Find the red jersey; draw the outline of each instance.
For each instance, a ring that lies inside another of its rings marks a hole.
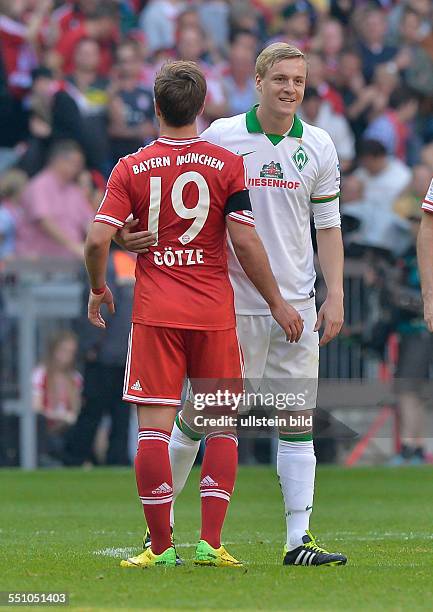
[[[254,225],[249,199],[246,195],[246,176],[242,157],[197,137],[179,140],[161,138],[136,152],[119,160],[109,179],[105,195],[94,221],[107,223],[120,228],[130,214],[139,219],[137,231],[149,230],[157,236],[157,244],[146,253],[137,256],[136,281],[132,321],[136,323],[158,326],[204,330],[223,330],[235,327],[233,292],[228,275],[225,215],[238,222]]]
[[[71,4],[69,5],[63,5],[53,11],[52,16],[53,21],[55,22],[59,30],[61,37],[67,32],[81,26],[85,20],[85,14]]]

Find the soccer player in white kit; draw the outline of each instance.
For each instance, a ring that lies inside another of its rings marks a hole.
[[[202,134],[203,138],[243,156],[248,174],[248,186],[257,229],[267,251],[271,266],[284,298],[299,312],[304,322],[304,330],[298,343],[288,343],[282,329],[274,323],[266,304],[244,274],[231,249],[229,260],[230,279],[234,287],[238,334],[245,360],[245,375],[247,379],[262,379],[259,390],[275,394],[289,391],[309,381],[306,402],[288,408],[292,416],[310,417],[315,406],[319,358],[319,344],[323,346],[339,334],[343,321],[343,247],[340,226],[339,201],[339,166],[335,147],[330,137],[324,130],[307,124],[296,116],[296,110],[302,102],[307,74],[307,64],[303,52],[287,43],[274,43],[263,50],[256,61],[256,84],[261,103],[245,114],[217,120]],[[341,565],[346,563],[346,557],[339,553],[331,553],[318,546],[309,529],[309,521],[313,503],[316,460],[313,447],[312,428],[302,424],[309,420],[305,417],[298,426],[280,428],[277,458],[277,471],[284,499],[287,529],[283,558],[284,565]],[[173,477],[174,500],[183,488],[198,451],[200,440],[188,410],[184,409],[176,419],[169,446]],[[317,314],[315,307],[314,291],[315,275],[310,227],[311,210],[317,234],[318,256],[328,295]],[[323,325],[324,329],[320,342],[318,331]]]

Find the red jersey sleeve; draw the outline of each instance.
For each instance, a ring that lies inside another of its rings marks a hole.
[[[120,228],[122,228],[127,218],[132,212],[131,201],[127,185],[128,183],[128,174],[121,159],[113,169],[108,181],[104,197],[100,205],[94,220],[97,222],[102,222]]]

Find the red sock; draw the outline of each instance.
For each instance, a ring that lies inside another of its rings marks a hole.
[[[153,553],[159,554],[171,546],[170,527],[170,510],[173,497],[171,468],[168,453],[169,433],[163,430],[155,429],[144,429],[140,428],[138,436],[138,447],[135,462],[135,470],[138,493],[142,503],[147,523],[151,533],[152,541],[151,549]]]
[[[200,486],[202,521],[201,538],[215,548],[219,548],[221,544],[221,532],[235,482],[237,467],[237,440],[235,435],[229,434],[213,434],[207,438],[205,451],[202,465]]]

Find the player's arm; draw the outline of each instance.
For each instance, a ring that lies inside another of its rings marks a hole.
[[[302,334],[303,328],[303,321],[298,313],[293,307],[286,303],[281,294],[275,278],[272,272],[268,258],[262,242],[253,226],[239,222],[227,216],[227,226],[234,250],[239,262],[249,279],[255,286],[269,306],[273,317],[285,331],[287,338],[290,342],[298,342]],[[249,195],[245,190],[244,194]]]
[[[108,309],[111,314],[114,314],[114,303],[112,293],[106,283],[106,274],[110,245],[112,239],[117,230],[114,226],[96,222],[90,228],[85,245],[85,262],[91,288],[89,296],[88,309],[88,317],[90,322],[94,325],[105,329],[106,325],[99,309],[103,303],[107,304]]]
[[[128,179],[127,170],[122,166],[122,159],[114,168],[109,179],[104,197],[95,217],[95,221],[90,228],[85,245],[85,262],[91,288],[89,296],[88,311],[88,317],[91,323],[98,327],[105,328],[105,322],[100,312],[100,308],[103,303],[107,304],[110,313],[114,315],[114,303],[112,294],[106,283],[106,274],[110,245],[112,240],[118,229],[124,226],[125,221],[131,213],[131,205],[128,190],[125,183]]]
[[[315,328],[317,332],[324,323],[324,329],[319,346],[323,346],[337,336],[341,329],[344,319],[344,307],[343,276],[344,254],[339,206],[340,174],[337,155],[335,147],[330,138],[326,136],[327,140],[321,158],[321,165],[318,179],[311,197],[311,204],[316,231],[319,261],[327,289],[327,297],[319,310]]]
[[[430,332],[433,332],[433,211],[423,213],[417,240],[417,249],[419,270],[421,279],[422,294],[424,303],[424,318]]]
[[[343,282],[344,251],[341,231],[340,227],[332,227],[324,229],[317,229],[317,238],[318,256],[320,265],[327,288],[327,296],[319,311],[315,329],[319,330],[322,324],[325,323],[325,328],[320,341],[320,346],[324,346],[335,337],[337,336],[341,329],[344,319],[344,307],[343,303],[344,297]]]

